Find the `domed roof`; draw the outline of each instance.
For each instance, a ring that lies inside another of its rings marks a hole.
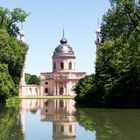
[[[56,47],[54,52],[53,55],[53,56],[57,56],[55,55],[60,56],[66,56],[69,55],[67,56],[73,55],[74,57],[74,52],[72,48],[73,47],[71,47],[67,44],[67,40],[64,36],[64,34],[62,38],[60,41],[61,44]]]

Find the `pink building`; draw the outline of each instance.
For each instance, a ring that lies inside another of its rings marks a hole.
[[[80,79],[84,77],[86,73],[84,72],[76,72],[75,69],[75,57],[73,49],[67,43],[67,41],[65,37],[64,36],[64,30],[63,32],[63,36],[61,40],[60,39],[60,43],[55,49],[52,58],[52,72],[42,72],[40,76],[41,79],[40,86],[34,85],[26,85],[24,78],[24,71],[23,73],[20,84],[20,87],[19,96],[41,96],[48,95],[57,96],[61,95],[74,96],[75,94],[73,90],[73,88],[79,80]],[[24,37],[23,35],[22,33],[22,37]]]

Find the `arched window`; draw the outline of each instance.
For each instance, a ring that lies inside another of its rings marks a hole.
[[[69,128],[69,132],[72,133],[72,125],[70,125]]]
[[[69,69],[72,69],[72,63],[70,61],[69,65]]]
[[[48,88],[45,88],[45,93],[48,93]]]
[[[60,95],[63,95],[63,87],[61,87],[60,90],[59,94],[60,92]]]
[[[48,82],[45,82],[46,85],[48,85]]]
[[[62,61],[60,64],[60,68],[63,69],[64,69],[64,63]]]
[[[53,68],[55,71],[56,67],[56,63],[53,63]]]
[[[30,88],[30,95],[32,95],[32,88]]]
[[[38,89],[36,88],[35,87],[36,95],[38,95]]]
[[[64,126],[61,126],[61,131],[63,134],[64,130]]]

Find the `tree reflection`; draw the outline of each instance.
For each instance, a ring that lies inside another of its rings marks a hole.
[[[7,108],[4,106],[0,106],[0,113],[1,111],[0,116],[0,139],[3,140],[23,140],[24,138],[24,136],[22,132],[22,126],[21,126],[18,114],[18,108]]]
[[[87,109],[78,109],[77,113],[76,111],[76,116],[77,120],[81,126],[83,126],[86,130],[95,131],[96,131],[96,139],[99,140],[133,140],[131,139],[139,140],[140,138],[140,132],[139,134],[140,128],[140,111],[138,110],[112,110],[94,109],[89,109],[85,108]]]

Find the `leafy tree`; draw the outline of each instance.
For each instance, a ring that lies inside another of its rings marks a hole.
[[[96,65],[96,72],[93,85],[90,92],[86,92],[83,84],[83,89],[85,93],[82,91],[82,97],[78,96],[81,94],[78,90],[77,95],[78,101],[83,98],[89,96],[89,98],[93,98],[93,94],[97,101],[98,102],[94,102],[94,100],[88,100],[91,104],[95,105],[100,102],[102,107],[140,107],[140,7],[140,1],[130,0],[110,0],[112,7],[108,11],[103,17],[101,28],[101,36],[103,41],[98,47],[98,55]],[[81,87],[82,83],[77,86]],[[86,103],[87,105],[90,103]]]
[[[79,81],[75,87],[74,90],[77,94],[77,96],[75,98],[77,105],[88,106],[95,107],[99,107],[101,106],[101,102],[100,101],[101,95],[96,93],[98,93],[97,89],[98,90],[95,84],[95,79],[96,79],[95,75],[92,74],[92,75],[87,76],[79,80]]]
[[[18,87],[21,75],[22,69],[24,65],[26,53],[28,48],[26,44],[16,38],[19,32],[19,29],[17,25],[20,22],[24,22],[26,17],[29,15],[19,8],[17,8],[12,11],[8,10],[10,9],[5,9],[1,7],[0,10],[0,62],[2,71],[4,74],[4,69],[6,74],[7,72],[7,77],[11,77],[11,80],[9,81],[11,84],[11,86],[6,80],[4,85],[3,83],[4,83],[1,79],[0,85],[2,86],[0,95],[1,94],[3,94],[1,97],[1,101],[4,101],[12,95],[17,95],[18,93]],[[6,71],[5,65],[7,66],[7,70]],[[6,77],[1,77],[4,79],[6,79]],[[9,90],[6,88],[9,87]],[[12,87],[13,85],[13,89],[12,91]]]
[[[101,81],[103,81],[101,75],[102,77],[102,74],[106,75],[110,75],[109,76],[106,81],[102,83],[102,85],[104,89],[104,94],[103,99],[106,106],[113,107],[119,107],[124,106],[122,107],[140,106],[139,102],[140,100],[140,93],[139,95],[140,87],[140,58],[139,60],[140,48],[139,39],[140,39],[139,35],[140,31],[139,29],[140,25],[139,23],[140,19],[140,14],[139,5],[133,0],[121,0],[123,1],[112,0],[112,8],[103,18],[103,22],[101,28],[102,37],[104,42],[99,47],[99,56],[97,62],[97,72],[100,77]]]
[[[39,85],[40,83],[40,78],[35,75],[31,75],[29,79],[27,84],[34,84]]]
[[[13,36],[17,36],[19,33],[19,26],[18,28],[17,23],[24,22],[26,17],[30,14],[28,13],[27,13],[23,10],[20,8],[16,8],[12,11],[11,12],[8,8],[4,9],[3,7],[0,7],[0,29],[4,29],[7,30],[8,34]]]
[[[8,70],[8,66],[5,64],[0,64],[0,102],[3,103],[4,103],[6,99],[14,95],[15,95],[16,90],[15,85],[13,81],[11,76],[9,74]]]
[[[27,85],[28,83],[28,82],[31,76],[31,74],[27,73],[25,73],[25,81]]]

